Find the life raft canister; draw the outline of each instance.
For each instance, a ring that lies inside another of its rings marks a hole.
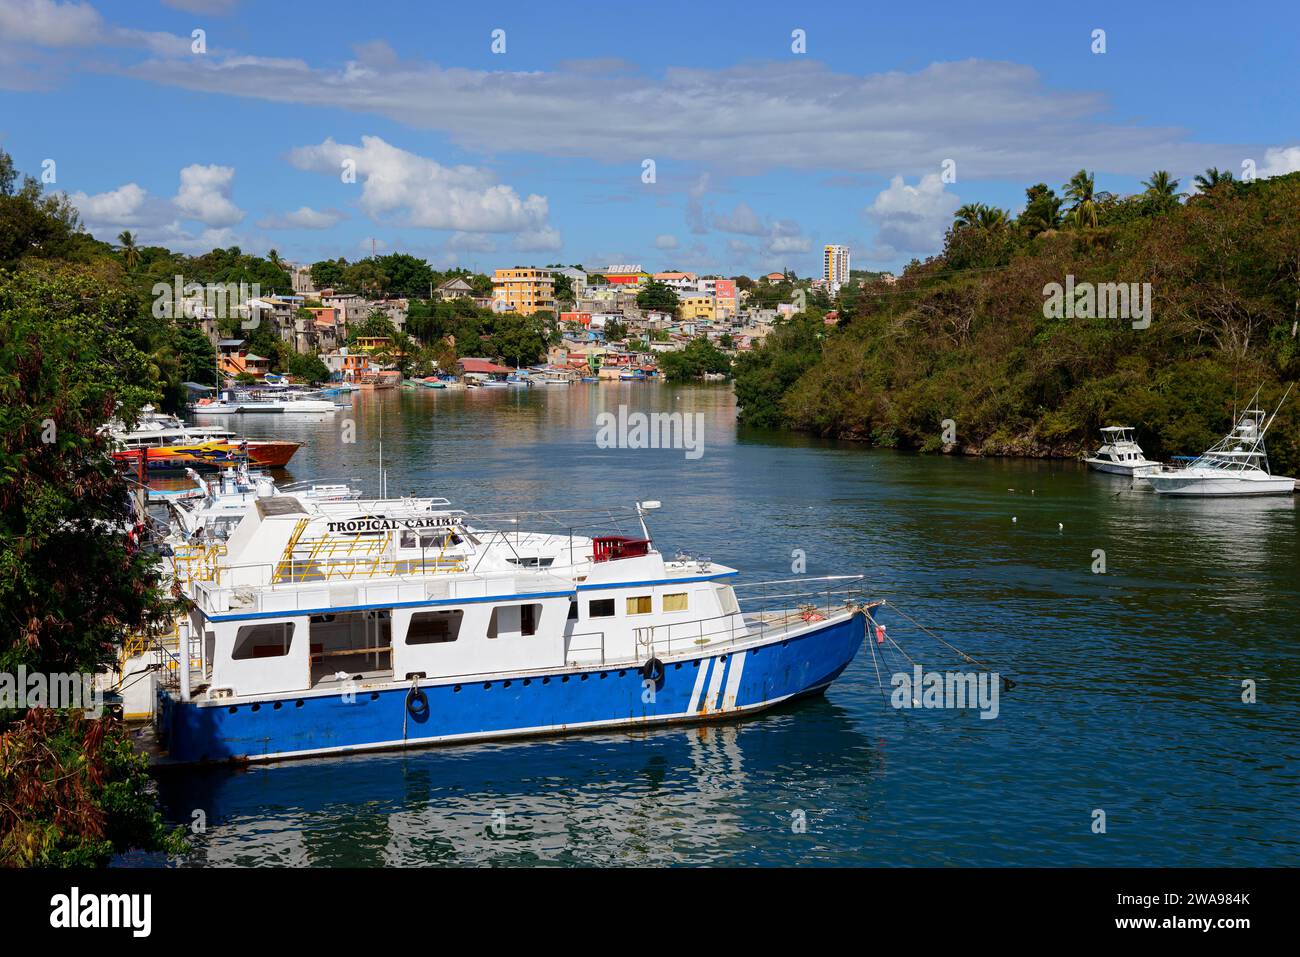
[[[664,664],[655,656],[646,661],[641,670],[643,678],[656,684],[663,679],[665,672]]]
[[[429,706],[426,694],[418,686],[411,688],[406,696],[406,707],[412,718],[422,718],[429,713]]]

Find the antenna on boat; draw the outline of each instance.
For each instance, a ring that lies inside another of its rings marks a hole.
[[[1273,414],[1268,419],[1260,433],[1260,439],[1262,440],[1278,414],[1282,405],[1294,387],[1295,383],[1293,381],[1287,388],[1278,403]]]
[[[657,500],[649,500],[644,502],[636,502],[636,508],[638,517],[643,533],[643,537],[648,541],[653,539],[645,522],[645,513],[651,511],[657,510],[661,508],[661,502]]]

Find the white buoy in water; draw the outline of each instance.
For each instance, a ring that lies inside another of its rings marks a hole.
[[[1063,523],[1058,523],[1058,531],[1063,531]]]
[[[1015,523],[1017,522],[1017,517],[1015,516],[1012,517],[1012,522]]]

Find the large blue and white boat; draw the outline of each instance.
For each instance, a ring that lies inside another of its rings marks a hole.
[[[189,614],[181,622],[169,681],[159,688],[158,739],[174,762],[259,761],[514,737],[728,719],[826,690],[852,660],[863,642],[866,611],[855,576],[741,585],[733,568],[682,554],[668,560],[656,549],[645,520],[656,501],[604,514],[629,534],[591,534],[590,513],[550,512],[530,517],[469,515],[438,499],[307,502],[291,494],[257,497],[225,542],[179,548],[174,558],[178,584],[189,598]],[[533,521],[545,531],[524,531]]]

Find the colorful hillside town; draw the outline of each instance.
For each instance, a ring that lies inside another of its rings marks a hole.
[[[496,387],[580,381],[727,379],[734,357],[761,344],[774,328],[804,312],[832,325],[865,284],[896,281],[889,273],[851,272],[848,246],[826,244],[821,277],[800,277],[788,269],[756,277],[708,275],[677,269],[653,271],[633,262],[592,267],[555,264],[501,266],[489,274],[457,268],[441,274],[421,260],[402,254],[301,265],[279,261],[293,288],[284,292],[255,290],[217,303],[207,288],[190,288],[179,309],[195,320],[214,348],[216,373],[223,387],[277,380],[352,388],[433,387]]]

